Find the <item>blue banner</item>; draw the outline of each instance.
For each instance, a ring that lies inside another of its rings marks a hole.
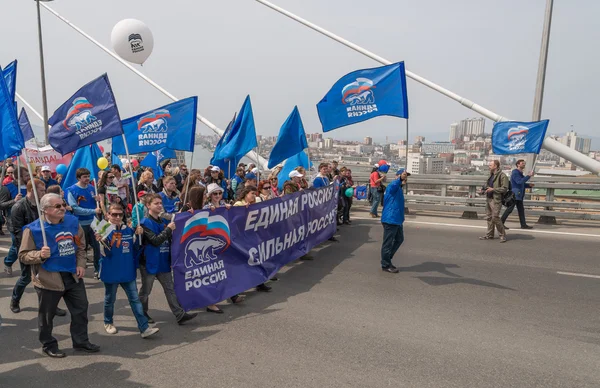
[[[195,140],[197,108],[197,97],[194,96],[175,102],[145,113],[123,120],[122,124],[130,154],[136,154],[155,151],[165,147],[174,150],[193,151]],[[119,155],[126,154],[122,136],[113,139],[113,151]]]
[[[149,167],[153,170],[154,176],[156,180],[163,176],[163,171],[160,164],[164,159],[171,159],[176,157],[176,154],[174,150],[164,148],[159,150],[148,153],[144,159],[140,163],[141,166]]]
[[[120,118],[116,103],[107,74],[103,75],[85,85],[66,101],[62,106],[57,109],[49,120],[50,128],[48,137],[50,145],[57,151],[64,155],[84,146],[97,143],[102,140],[122,135],[123,131]]]
[[[241,158],[253,149],[257,147],[256,133],[250,96],[248,95],[245,100],[241,109],[240,113],[236,118],[229,133],[225,138],[223,142],[222,147],[214,151],[214,159],[227,161]]]
[[[492,132],[492,145],[494,154],[502,155],[509,154],[515,154],[530,153],[539,154],[543,143],[548,126],[550,120],[543,120],[536,122],[522,122],[508,121],[495,123]]]
[[[297,154],[307,148],[308,148],[305,131],[303,125],[297,106],[295,106],[292,112],[288,117],[280,129],[277,141],[270,154],[268,164],[268,168],[271,169],[288,158]]]
[[[16,59],[6,66],[3,70],[4,73],[3,76],[5,82],[11,99],[11,101],[15,102],[16,90],[17,64],[17,61]]]
[[[337,189],[333,185],[318,189],[310,189],[245,207],[219,208],[213,211],[201,210],[194,213],[181,213],[176,215],[175,221],[176,225],[171,246],[175,290],[178,300],[186,311],[214,304],[261,284],[277,273],[281,267],[309,252],[312,248],[333,236],[336,230]]]
[[[408,102],[404,62],[400,62],[391,65],[375,68],[358,70],[348,74],[337,81],[317,105],[318,114],[323,127],[323,131],[327,132],[337,128],[361,122],[375,117],[384,115],[408,118]]]
[[[2,69],[0,69],[0,159],[3,160],[11,156],[18,154],[24,147],[24,141],[17,119],[14,103],[6,85]]]
[[[25,110],[23,107],[18,118],[19,125],[25,142],[35,137],[34,133],[27,115]]]

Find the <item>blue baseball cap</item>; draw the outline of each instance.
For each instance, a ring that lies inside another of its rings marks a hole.
[[[249,172],[251,173],[246,174],[245,177],[246,180],[250,180],[257,179],[257,176],[253,173]]]
[[[404,173],[406,171],[407,175],[408,176],[412,175],[409,172],[408,173],[405,168],[400,168],[396,173],[396,175],[400,175]]]

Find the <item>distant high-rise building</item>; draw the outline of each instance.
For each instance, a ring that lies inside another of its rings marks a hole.
[[[425,141],[425,137],[423,136],[416,136],[415,138],[415,142],[419,142],[424,143]]]
[[[364,140],[364,144],[367,145],[372,145],[372,138],[370,137],[365,137]]]
[[[406,145],[407,143],[407,141],[405,140],[400,140],[396,143],[399,145]]]
[[[443,174],[445,169],[445,159],[436,157],[428,156],[423,155],[419,153],[409,153],[408,161],[407,165],[409,173],[417,175],[420,174]]]
[[[256,139],[258,142],[262,141],[263,137],[262,135],[256,135]]]
[[[572,149],[585,154],[589,153],[591,149],[591,139],[582,137],[577,135],[577,133],[572,130],[558,140],[565,145]]]
[[[485,130],[485,120],[482,116],[478,118],[471,118],[465,119],[460,121],[456,130],[456,134],[458,137],[465,136],[478,136],[483,134]]]
[[[450,125],[450,130],[449,141],[451,142],[455,140],[460,139],[462,136],[462,134],[459,130],[459,125],[458,123],[454,123]]]
[[[422,143],[421,148],[421,153],[450,153],[454,152],[455,148],[455,144],[448,142],[433,142],[431,143]]]
[[[324,141],[324,148],[327,149],[332,149],[333,147],[333,139],[331,138],[325,138]]]

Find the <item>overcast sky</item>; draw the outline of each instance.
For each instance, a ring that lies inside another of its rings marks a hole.
[[[247,94],[251,95],[258,134],[275,136],[294,105],[298,105],[307,133],[321,132],[315,105],[338,78],[353,70],[377,66],[376,62],[299,24],[252,0],[101,0],[56,0],[49,5],[105,45],[110,47],[110,33],[116,23],[125,17],[143,20],[154,33],[155,50],[141,70],[179,98],[199,95],[199,113],[223,129]],[[407,69],[506,117],[525,121],[531,118],[545,4],[545,0],[325,0],[272,0],[276,4],[309,20],[392,61],[405,61]],[[550,133],[563,133],[572,126],[580,134],[597,135],[598,91],[600,87],[600,52],[597,48],[600,40],[600,0],[556,0],[554,10],[543,116],[551,120]],[[109,75],[123,119],[165,104],[171,101],[42,8],[49,108],[50,114],[83,84],[105,72]],[[4,66],[16,57],[19,61],[17,91],[41,112],[41,100],[35,2],[20,0],[2,0],[0,62]],[[409,79],[408,85],[411,139],[420,134],[446,141],[450,123],[477,115],[459,104]],[[396,118],[379,118],[332,132],[335,138],[360,139],[368,135],[378,140],[399,140],[405,137],[404,121]],[[201,133],[212,133],[206,126],[198,124]]]

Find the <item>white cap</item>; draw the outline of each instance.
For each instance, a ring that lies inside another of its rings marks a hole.
[[[43,166],[41,170],[42,172],[46,171],[50,171],[51,173],[51,168],[48,166]]]
[[[223,192],[223,188],[217,184],[216,183],[212,183],[207,186],[207,196],[209,196],[214,192],[220,191]]]
[[[213,166],[210,170],[214,172],[219,172],[222,170],[217,166]]]
[[[251,172],[257,174],[258,172],[258,168],[256,167],[252,169]]]
[[[304,176],[303,174],[302,174],[296,170],[292,170],[289,174],[289,178],[300,177],[300,178]]]
[[[379,166],[379,164],[375,163],[377,164],[374,164],[373,168],[374,167],[378,168]]]

